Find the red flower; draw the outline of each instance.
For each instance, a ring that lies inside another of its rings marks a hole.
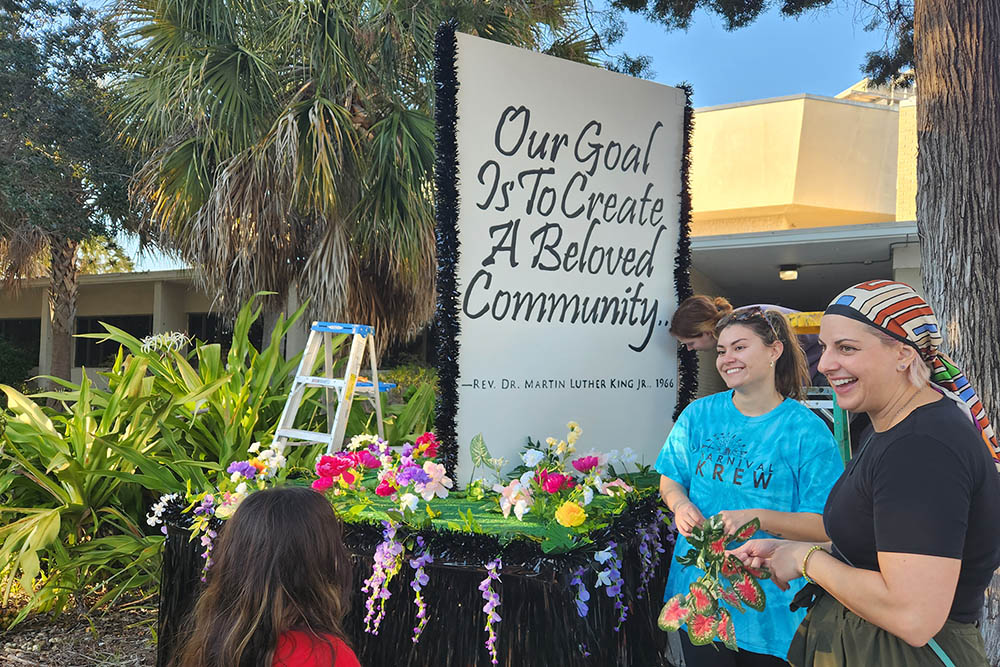
[[[544,478],[541,482],[542,486],[547,493],[553,494],[559,491],[568,480],[567,476],[560,473],[547,473],[543,471]]]
[[[396,487],[387,481],[382,481],[375,489],[376,494],[380,496],[389,496],[393,494],[397,490]]]
[[[329,477],[321,477],[315,480],[314,480],[311,486],[315,490],[321,492],[325,491],[331,487],[333,483],[333,479]]]
[[[426,432],[417,438],[414,443],[416,451],[422,456],[428,458],[435,458],[440,444],[435,435],[431,432]]]
[[[353,462],[351,458],[339,455],[334,457],[323,455],[320,460],[316,465],[316,472],[319,477],[327,477],[334,478],[339,476],[345,471],[351,467]]]
[[[599,461],[598,456],[585,456],[572,461],[572,466],[578,471],[582,473],[587,473],[598,465]]]

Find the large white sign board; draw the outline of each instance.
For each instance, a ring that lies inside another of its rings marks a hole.
[[[466,480],[471,466],[467,444],[480,432],[492,453],[514,464],[527,436],[565,438],[567,421],[576,420],[584,430],[577,451],[633,448],[647,464],[652,464],[669,430],[677,398],[677,346],[666,330],[676,305],[674,271],[680,225],[685,93],[681,90],[460,34],[457,45],[458,315],[458,396],[456,426],[459,449],[459,480]]]

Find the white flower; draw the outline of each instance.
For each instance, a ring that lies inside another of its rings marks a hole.
[[[594,490],[589,486],[584,486],[582,490],[583,496],[583,505],[585,506],[589,505],[592,501],[594,496]]]
[[[259,451],[261,446],[261,442],[255,442],[251,444],[251,445],[248,449],[249,454],[250,453],[255,453]]]
[[[620,459],[622,463],[627,465],[635,463],[637,459],[636,453],[629,447],[624,448],[624,449]]]
[[[534,448],[530,448],[521,453],[521,457],[524,463],[528,467],[533,468],[539,464],[544,457],[544,453]]]
[[[597,580],[595,586],[607,586],[611,585],[610,570],[603,570],[599,572]]]
[[[237,485],[236,490],[235,488],[235,493],[243,495],[247,494],[248,488],[245,481]]]
[[[405,493],[400,498],[400,510],[404,511],[408,509],[415,512],[419,503],[419,497],[411,493]]]
[[[518,520],[523,520],[523,515],[528,511],[529,507],[528,503],[524,498],[520,498],[515,502],[514,507],[514,512]]]
[[[535,470],[530,470],[525,472],[520,476],[519,481],[521,485],[525,487],[529,487],[530,483],[533,478],[535,474]]]
[[[605,563],[609,559],[612,557],[613,553],[612,549],[605,549],[594,554],[594,560],[601,564]]]
[[[243,475],[239,472],[235,472],[231,474],[230,480],[232,483],[236,483],[241,479],[243,478]]]

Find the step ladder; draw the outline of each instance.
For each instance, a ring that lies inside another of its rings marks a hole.
[[[326,444],[326,453],[330,454],[341,449],[349,414],[356,394],[360,394],[370,399],[375,408],[378,436],[384,439],[383,413],[379,394],[393,388],[395,384],[378,382],[373,327],[366,325],[314,321],[311,326],[305,349],[275,433],[275,442],[285,445]],[[310,387],[324,388],[329,433],[323,433],[292,428],[304,396],[305,390]],[[351,347],[343,379],[333,377],[333,336],[351,335]],[[358,380],[366,347],[369,353],[371,381]],[[324,376],[311,376],[322,346],[324,354]],[[334,413],[334,395],[338,401]]]
[[[806,387],[807,398],[802,401],[806,406],[817,412],[832,424],[834,435],[841,457],[845,463],[851,459],[850,425],[849,414],[838,405],[835,392],[829,387]],[[823,315],[823,311],[790,313],[786,316],[795,335],[814,334],[819,333],[821,319]]]

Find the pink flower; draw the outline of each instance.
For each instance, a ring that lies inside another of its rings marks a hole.
[[[572,461],[573,468],[582,473],[587,473],[599,464],[599,460],[597,456],[590,455],[592,456],[585,456]]]
[[[512,509],[519,520],[523,520],[523,516],[533,503],[533,500],[531,496],[530,487],[523,486],[519,480],[513,480],[506,486],[499,484],[494,485],[493,490],[501,495],[500,506],[505,517],[508,517]]]
[[[633,488],[621,479],[615,479],[614,481],[606,483],[600,489],[602,494],[608,495],[612,495],[616,492],[629,492],[633,490]]]
[[[392,495],[396,491],[396,487],[387,480],[383,480],[375,489],[376,494],[383,497]]]
[[[357,467],[364,467],[370,469],[379,468],[381,465],[379,461],[371,452],[366,449],[354,453],[353,458]]]
[[[330,488],[333,484],[333,477],[320,477],[312,482],[312,488],[317,491],[321,492],[325,491]]]
[[[546,492],[550,494],[556,493],[565,485],[570,488],[569,480],[567,476],[560,473],[550,473],[542,469],[539,473],[537,478],[539,483]]]
[[[324,454],[316,465],[316,472],[319,477],[327,477],[334,478],[339,476],[346,470],[350,468],[352,463],[349,458],[339,456],[333,457]]]
[[[416,489],[426,501],[430,501],[435,495],[440,498],[444,498],[448,496],[448,491],[453,485],[452,480],[446,476],[446,470],[444,465],[429,461],[425,461],[422,468],[431,480],[422,484],[418,484]]]

